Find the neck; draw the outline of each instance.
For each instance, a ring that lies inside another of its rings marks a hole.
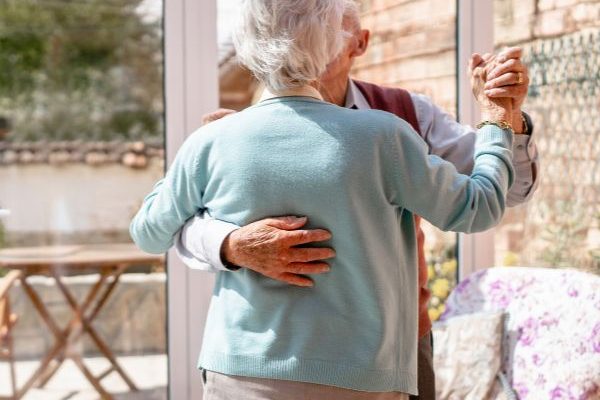
[[[322,81],[319,90],[323,97],[325,101],[341,106],[345,106],[346,97],[348,89],[349,78],[346,76],[342,77],[342,78],[329,81]]]
[[[266,100],[272,98],[278,97],[297,96],[312,97],[320,100],[324,100],[320,93],[316,88],[316,84],[307,84],[302,86],[279,91],[272,91],[266,87],[261,97],[260,101]]]

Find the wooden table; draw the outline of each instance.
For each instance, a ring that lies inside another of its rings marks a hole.
[[[102,386],[101,381],[114,371],[118,374],[132,391],[138,391],[137,387],[119,364],[110,348],[93,327],[92,323],[106,304],[118,283],[120,277],[126,269],[135,266],[152,266],[161,265],[164,261],[163,256],[152,255],[144,253],[131,244],[108,244],[102,245],[60,246],[46,247],[16,248],[0,250],[0,268],[14,269],[23,271],[20,281],[23,288],[54,338],[54,344],[42,359],[39,367],[18,392],[15,399],[20,399],[33,386],[42,387],[49,381],[66,359],[71,359],[104,400],[113,398]],[[72,317],[65,327],[61,329],[34,288],[27,280],[34,275],[52,276],[72,311]],[[81,354],[74,350],[85,334],[89,336],[100,352],[110,362],[110,368],[95,377],[84,363]],[[82,302],[78,302],[61,279],[66,275],[75,275],[81,273],[97,273],[99,278],[90,288]]]

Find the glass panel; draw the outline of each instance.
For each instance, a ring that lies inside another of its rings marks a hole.
[[[0,205],[11,213],[0,211],[0,276],[13,276],[9,270],[20,270],[24,278],[5,293],[0,293],[0,311],[9,299],[14,318],[0,312],[0,348],[7,348],[12,360],[0,358],[0,397],[12,393],[10,366],[16,366],[16,385],[27,398],[97,398],[119,393],[119,398],[166,398],[167,375],[165,273],[161,257],[143,255],[129,242],[128,223],[152,186],[163,174],[164,155],[162,13],[162,0],[2,0],[0,4]]]
[[[368,0],[362,2],[362,27],[371,31],[370,47],[367,53],[357,60],[352,75],[359,79],[390,87],[400,87],[415,93],[425,94],[438,106],[455,116],[457,107],[456,44],[456,2],[443,0],[421,0],[408,2],[398,0],[382,1]],[[433,294],[430,304],[430,318],[436,321],[444,310],[444,303],[457,278],[457,260],[456,255],[457,235],[453,233],[444,233],[423,221],[426,239],[425,244],[429,274],[429,285]]]
[[[529,68],[531,81],[530,91],[524,109],[533,119],[535,126],[534,136],[542,159],[539,173],[539,188],[529,203],[510,210],[495,233],[496,265],[571,267],[600,272],[600,110],[598,103],[600,88],[597,72],[600,68],[600,23],[582,2],[557,3],[551,2],[527,3],[505,0],[495,0],[495,43],[498,48],[511,44],[518,44],[525,49],[524,58]]]

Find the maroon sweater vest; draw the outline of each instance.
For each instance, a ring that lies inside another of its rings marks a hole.
[[[392,113],[409,123],[417,133],[421,133],[414,106],[409,92],[403,89],[395,88],[386,88],[364,82],[354,80],[354,82],[364,96],[371,108]],[[429,318],[427,307],[430,296],[430,292],[427,287],[427,267],[424,250],[424,234],[420,226],[420,217],[415,215],[415,224],[417,236],[418,254],[419,299],[419,337],[421,337],[429,332],[431,328],[431,322]]]

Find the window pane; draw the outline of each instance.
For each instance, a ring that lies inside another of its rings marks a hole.
[[[564,3],[556,2],[540,2],[536,8],[534,2],[519,3],[506,0],[495,0],[495,32],[496,48],[516,44],[524,47],[524,58],[529,68],[531,84],[527,100],[523,108],[533,119],[535,126],[534,136],[541,156],[539,187],[531,201],[522,206],[509,210],[495,236],[497,265],[572,267],[600,271],[600,110],[598,103],[600,88],[597,72],[600,67],[600,22],[596,17],[599,5],[581,1]]]
[[[396,0],[382,1],[362,1],[362,19],[363,28],[371,30],[371,36],[369,49],[366,54],[357,59],[352,75],[359,79],[390,87],[400,87],[415,93],[425,94],[438,106],[449,113],[455,118],[457,106],[456,45],[456,2],[443,0],[421,0],[408,2]],[[456,283],[457,263],[456,254],[457,234],[441,232],[424,221],[422,225],[426,236],[425,245],[429,270],[429,285],[433,294],[430,306],[430,316],[435,321],[443,311],[445,299]]]
[[[130,242],[128,224],[144,197],[163,174],[164,140],[163,101],[162,0],[5,0],[0,2],[0,175],[0,207],[8,212],[0,212],[0,276],[8,275],[11,268],[25,273],[27,285],[16,283],[9,292],[11,308],[17,319],[12,330],[17,387],[28,389],[26,398],[98,398],[103,391],[128,398],[134,390],[139,398],[166,398],[167,379],[165,273],[161,258],[140,254]],[[9,363],[0,358],[0,396],[11,393]],[[0,330],[11,324],[0,316]],[[0,294],[0,309],[7,299]],[[7,343],[0,336],[0,348]],[[34,371],[43,373],[36,380]]]

